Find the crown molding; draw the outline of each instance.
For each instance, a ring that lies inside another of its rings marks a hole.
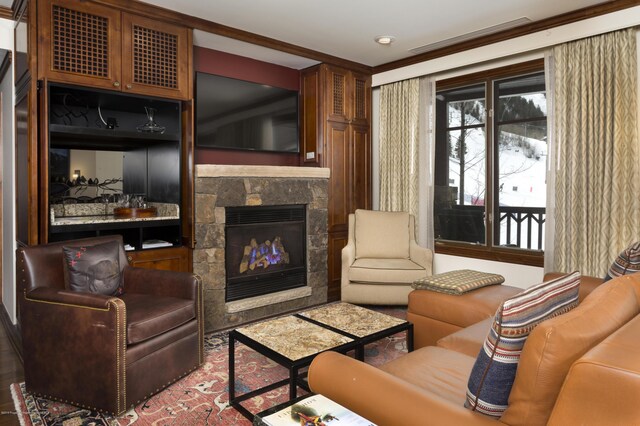
[[[402,59],[373,67],[373,74],[376,74],[423,62],[480,47],[553,28],[583,20],[607,14],[622,10],[640,5],[640,0],[615,0],[566,13],[528,24],[484,36]]]
[[[9,20],[13,20],[13,10],[10,8],[2,6],[0,6],[0,18],[9,19]]]
[[[359,63],[295,45],[257,34],[234,28],[200,18],[188,15],[168,9],[134,0],[94,0],[94,2],[113,7],[140,15],[175,24],[177,23],[188,27],[230,38],[257,45],[322,62],[346,68],[370,75],[373,69],[372,67]]]

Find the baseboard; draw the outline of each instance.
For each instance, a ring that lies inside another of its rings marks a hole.
[[[7,334],[10,343],[19,359],[22,364],[23,362],[23,356],[21,336],[17,326],[13,324],[4,305],[0,302],[0,322],[5,330]]]

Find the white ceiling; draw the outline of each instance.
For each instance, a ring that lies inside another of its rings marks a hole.
[[[455,37],[525,17],[535,21],[605,2],[601,0],[513,0],[506,1],[490,0],[399,0],[392,2],[385,0],[334,0],[312,1],[290,0],[181,0],[143,0],[146,2],[218,23],[366,65],[375,66],[414,55],[409,50],[432,43]],[[276,63],[281,61],[273,51],[260,53],[261,49],[249,48],[247,44],[196,31],[194,43],[202,46]],[[287,55],[284,65],[294,68],[303,68],[312,64],[293,55]],[[393,35],[396,41],[390,46],[382,46],[375,43],[374,38],[379,35]]]
[[[387,0],[334,0],[312,1],[290,0],[144,0],[145,2],[235,28],[341,58],[371,66],[375,66],[412,56],[411,49],[470,33],[525,17],[535,21],[605,2],[601,0],[483,0],[398,0],[393,3]],[[201,46],[275,63],[297,69],[305,68],[316,62],[310,60],[196,30],[194,34],[194,44]],[[393,35],[396,39],[391,46],[380,46],[372,40],[379,35]],[[0,0],[0,5],[10,8],[14,0]]]

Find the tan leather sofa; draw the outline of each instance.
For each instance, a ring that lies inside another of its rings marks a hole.
[[[521,288],[504,285],[481,288],[458,296],[424,290],[416,290],[409,293],[407,320],[414,324],[414,340],[415,348],[436,345],[439,339],[488,318],[492,318],[501,302],[506,299],[522,291]],[[593,289],[603,282],[602,278],[583,276],[581,280],[579,297],[582,301]],[[562,275],[558,273],[547,273],[543,281],[547,281]]]
[[[541,323],[531,333],[523,349],[507,410],[498,422],[463,407],[468,378],[491,321],[486,319],[439,339],[436,345],[423,347],[377,368],[337,353],[327,352],[316,357],[309,370],[309,383],[314,392],[321,393],[379,425],[478,424],[539,425],[640,424],[640,406],[637,402],[640,391],[640,273],[620,277],[598,286],[572,311]],[[417,330],[423,324],[415,324]]]
[[[431,275],[433,254],[431,250],[419,246],[415,239],[415,217],[405,212],[390,212],[363,210],[358,209],[354,214],[349,214],[348,241],[342,252],[341,299],[345,302],[364,304],[407,305],[409,294],[412,290],[411,285],[415,280]]]

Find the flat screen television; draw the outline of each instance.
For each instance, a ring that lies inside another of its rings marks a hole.
[[[298,91],[285,89],[216,75],[198,72],[196,76],[196,146],[201,147],[259,151],[287,152],[294,153],[299,152],[298,107]]]

